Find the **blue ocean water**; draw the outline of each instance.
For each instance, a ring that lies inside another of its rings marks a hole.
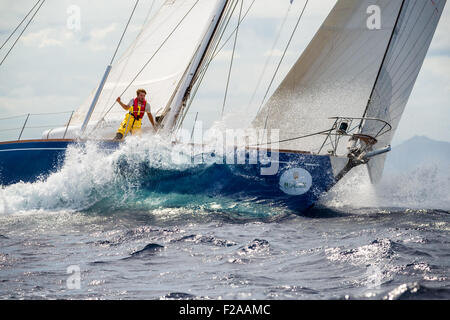
[[[111,155],[100,154],[92,145],[84,154],[75,149],[69,151],[65,166],[58,172],[44,180],[33,184],[22,183],[0,189],[0,299],[450,299],[450,205],[449,178],[433,166],[406,174],[390,175],[377,187],[371,186],[363,169],[356,170],[323,198],[315,209],[301,215],[284,208],[252,201],[237,201],[217,196],[152,193],[139,188],[140,174],[123,176],[116,169],[121,157],[132,155],[136,162],[144,162],[157,170],[176,175],[188,167],[168,165],[167,154],[152,145],[139,145],[139,152],[134,152],[135,144],[130,144]]]

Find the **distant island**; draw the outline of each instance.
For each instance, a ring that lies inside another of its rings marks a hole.
[[[450,172],[450,142],[437,141],[424,136],[416,136],[398,145],[393,147],[392,151],[388,154],[385,167],[385,174],[398,173],[403,173],[425,166],[435,166],[445,171]]]
[[[369,208],[402,208],[435,209],[450,211],[450,142],[437,141],[424,136],[416,136],[394,147],[387,157],[383,178],[380,183],[376,185],[371,184],[367,170],[364,166],[359,167],[348,175],[323,198],[321,203],[328,207],[352,209]]]

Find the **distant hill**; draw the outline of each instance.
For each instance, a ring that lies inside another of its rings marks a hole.
[[[423,136],[416,136],[408,140],[393,148],[391,152],[388,154],[385,169],[385,173],[394,172],[406,172],[422,166],[435,165],[444,170],[450,172],[450,142],[437,141]]]

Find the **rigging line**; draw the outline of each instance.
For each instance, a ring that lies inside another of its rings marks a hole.
[[[35,116],[50,115],[54,115],[67,114],[73,112],[71,111],[60,111],[62,112],[57,112],[39,113],[30,113],[29,116]],[[18,114],[20,115],[16,115],[8,117],[0,118],[0,120],[6,120],[15,118],[19,118],[27,116],[29,114]]]
[[[186,106],[191,94],[192,89],[198,84],[195,83],[200,75],[199,73],[203,73],[202,67],[206,61],[210,58],[211,52],[211,48],[215,47],[218,36],[222,31],[224,16],[226,20],[231,7],[228,6],[229,2],[225,1],[219,15],[212,20],[210,26],[214,28],[211,30],[209,39],[206,38],[207,34],[204,35],[203,39],[207,39],[207,41],[205,49],[201,55],[197,65],[184,94],[183,101],[176,115],[176,118],[173,125],[172,132],[178,132],[179,128],[180,123],[180,114],[184,120],[185,110]],[[197,53],[200,48],[200,46],[197,50]],[[214,20],[217,22],[213,24]]]
[[[215,53],[213,58],[215,58],[218,54],[225,46],[231,38],[235,33],[237,31],[238,27],[234,27],[236,28],[233,30],[225,41],[219,49]],[[256,0],[253,0],[249,7],[247,9],[244,15],[243,14],[241,21],[240,19],[240,24],[242,24],[242,23],[248,14],[249,12]],[[237,3],[236,4],[237,6]]]
[[[213,40],[214,44],[211,48],[214,47],[214,51],[210,49],[207,58],[204,60],[209,62],[208,63],[204,63],[205,67],[201,68],[193,82],[195,82],[195,85],[190,95],[190,98],[185,109],[181,118],[180,119],[176,129],[178,132],[181,128],[191,106],[203,80],[205,76],[208,69],[209,63],[212,59],[212,55],[217,48],[221,40],[235,9],[238,2],[237,1],[232,4],[229,6],[227,11],[224,16],[225,17],[222,21],[218,29],[219,30]]]
[[[401,4],[397,18],[393,29],[384,55],[381,64],[379,68],[378,73],[376,78],[368,101],[366,107],[362,116],[362,118],[365,118],[369,108],[371,104],[371,101],[375,93],[379,78],[382,73],[383,67],[385,63],[388,53],[390,49],[390,46],[394,38],[395,32],[397,28],[405,2],[405,0],[403,0]],[[361,121],[359,127],[361,131],[362,129],[363,121]]]
[[[415,48],[419,41],[422,37],[432,21],[435,16],[436,11],[434,9],[429,19],[428,20],[426,25],[421,32],[414,43],[411,48]],[[410,56],[413,50],[411,49],[408,53],[407,55],[399,65],[397,69],[391,73],[396,75],[398,73],[405,63]],[[420,21],[418,20],[423,17],[421,11],[421,13],[417,20],[416,21],[416,22]],[[416,55],[413,59],[413,63],[415,60],[416,56],[417,57]],[[398,57],[400,54],[400,53],[396,56]],[[421,50],[423,48],[422,46]],[[403,72],[402,76],[404,74]],[[380,88],[383,89],[383,88],[384,87]]]
[[[413,33],[415,28],[414,27],[422,17],[423,12],[424,12],[427,1],[423,1],[423,6],[414,23],[413,22],[413,26],[409,32],[407,37],[406,37],[404,42],[402,46],[397,51],[395,57],[393,61],[391,60],[389,61],[387,66],[391,65],[395,65],[399,57],[401,52],[403,52],[403,51],[405,47],[408,43],[408,41]],[[408,23],[410,19],[413,15],[414,14],[410,13],[404,24],[404,32],[408,24]],[[414,8],[417,3],[417,2],[411,7],[411,11],[415,9]],[[392,55],[393,57],[394,55],[394,51]]]
[[[372,43],[376,47],[378,43],[376,41],[372,41],[370,37],[366,37],[363,44],[356,50],[351,50],[354,52],[348,57],[347,52],[352,49],[351,43],[355,39],[342,31],[338,38],[334,38],[333,42],[325,57],[318,65],[313,67],[311,72],[302,79],[306,82],[308,82],[310,77],[316,74],[321,74],[325,72],[329,74],[336,74],[340,68],[345,67],[345,63],[350,62],[354,54],[358,54],[362,51],[361,48],[367,49],[366,44],[368,42]],[[338,67],[336,71],[331,71],[329,66],[325,63],[332,53],[335,57],[334,62]],[[365,15],[361,15],[361,19],[358,21],[357,25],[366,25],[366,21],[367,17]],[[346,54],[347,56],[345,62],[337,63],[341,58],[345,58]],[[338,43],[343,50],[338,50],[334,43]],[[377,0],[376,5],[380,6],[380,0]],[[319,30],[319,31],[323,29],[323,23]],[[382,10],[387,10],[390,8],[387,7]],[[369,51],[368,55],[371,55],[372,51]],[[346,45],[346,41],[350,42]],[[391,1],[390,4],[395,2]]]
[[[222,39],[228,25],[235,10],[239,0],[236,0],[231,3],[226,12],[224,16],[225,18],[222,20],[217,33],[220,37],[215,37],[214,42],[215,42],[214,49],[209,51],[208,57],[203,61],[209,61],[206,63],[202,63],[202,66],[197,73],[196,77],[193,81],[195,84],[194,90],[192,90],[191,96],[179,123],[177,126],[177,130],[181,129],[181,127],[190,108],[197,93],[201,83],[205,76],[209,66],[213,58],[213,54],[216,52],[219,45]]]
[[[249,147],[256,147],[264,145],[271,145],[275,143],[281,143],[293,141],[302,139],[314,136],[319,135],[326,133],[329,133],[333,131],[333,129],[329,129],[327,130],[321,131],[319,132],[306,135],[288,139],[281,140],[274,142],[261,143],[259,144],[253,145],[249,145]]]
[[[129,54],[127,58],[123,57],[120,58],[126,60],[126,61],[121,70],[113,89],[111,90],[107,100],[106,99],[106,103],[109,103],[113,94],[117,88],[122,78],[124,71],[125,71],[130,60],[131,54]],[[144,28],[147,23],[154,6],[155,0],[153,0],[150,7],[149,11],[148,11],[140,30],[138,36],[137,34],[135,42],[131,48],[131,52],[135,48],[138,42],[139,41],[137,41],[142,34],[144,30]],[[105,106],[101,112],[102,113],[105,111],[106,107]]]
[[[8,56],[12,50],[15,46],[18,41],[21,37],[29,25],[33,20],[35,16],[45,2],[45,0],[42,0],[42,1],[34,13],[31,17],[27,24],[26,24],[24,28],[21,32],[18,37],[13,44],[9,50],[6,54],[2,61],[0,62],[0,66],[1,66]]]
[[[34,6],[29,11],[19,24],[9,36],[4,42],[1,46],[0,49],[0,51],[9,40],[22,24],[26,19],[29,15],[31,13],[41,0],[38,0]]]
[[[415,54],[411,62],[405,67],[405,62],[402,62],[400,66],[396,69],[398,73],[402,68],[403,70],[400,76],[396,72],[395,76],[398,82],[397,89],[391,93],[391,106],[395,105],[400,98],[401,98],[403,93],[407,88],[402,89],[405,84],[411,85],[410,84],[417,79],[418,74],[414,80],[410,79],[409,80],[409,76],[414,74],[418,68],[420,70],[421,65],[417,66],[409,71],[410,67],[414,65],[414,64],[420,56],[426,55],[426,51],[428,42],[426,40]],[[434,31],[432,28],[430,33],[428,33],[426,39],[430,37]],[[422,32],[420,37],[422,37],[424,31],[429,27],[429,22]],[[379,95],[385,90],[385,86],[380,89],[378,95]],[[401,107],[397,107],[390,110],[391,113]],[[406,79],[400,82],[405,75],[406,73],[407,75]],[[412,50],[408,53],[408,57],[411,54]],[[396,96],[400,91],[400,96],[396,97]],[[414,44],[416,45],[418,41]]]
[[[286,54],[289,47],[292,41],[298,27],[302,18],[306,8],[309,1],[310,0],[307,0],[303,8],[292,33],[283,53],[283,54],[278,64],[274,74],[268,87],[265,94],[260,106],[258,110],[258,114],[261,109],[265,101],[273,83],[277,74]],[[267,127],[267,123],[269,116],[270,112],[269,108],[266,118],[265,125],[265,130]]]
[[[401,54],[410,37],[415,29],[415,27],[411,28],[411,32],[407,37],[402,47],[399,51],[396,56],[393,53],[390,59],[395,58],[394,62],[391,64],[393,69],[398,58]],[[392,72],[389,74],[392,74],[392,79],[397,76],[397,74],[403,66],[405,64],[406,58],[399,64],[399,65],[396,71],[397,72]],[[384,82],[377,90],[379,92],[385,91],[385,90],[390,88],[386,87],[388,82]],[[417,23],[422,17],[424,10],[425,5],[422,9],[415,22],[414,27]],[[421,37],[420,35],[418,39],[417,39],[415,44],[411,47],[411,51],[414,49],[417,42],[420,38]],[[380,81],[384,80],[384,79],[388,74],[388,73],[384,73],[381,78]],[[428,23],[427,25],[422,32],[425,31],[428,26]],[[432,18],[434,14],[434,9],[431,17]],[[390,62],[389,60],[388,65]],[[408,55],[409,57],[409,52]]]
[[[111,60],[110,65],[112,65],[122,41],[127,30],[130,22],[133,16],[137,6],[138,6],[140,0],[136,0],[136,2],[124,30],[122,34],[118,44]]]
[[[283,20],[281,25],[279,29],[273,45],[271,49],[270,53],[267,58],[265,64],[258,81],[250,100],[249,104],[249,108],[252,105],[257,92],[262,82],[265,73],[267,69],[273,53],[280,38],[289,14],[292,7],[292,3],[290,3],[286,12]]]
[[[214,37],[214,48],[213,50],[209,50],[207,59],[204,60],[201,65],[197,74],[200,74],[205,71],[208,67],[209,65],[204,61],[209,61],[209,63],[212,59],[211,56],[215,53],[221,41],[235,10],[238,3],[238,0],[236,0],[231,3],[224,15],[224,19],[222,19],[219,26],[218,31]],[[196,76],[192,82],[196,82],[198,77]],[[219,37],[216,37],[218,33]]]
[[[215,50],[214,53],[213,57],[211,58],[209,63],[205,65],[205,68],[208,68],[213,59],[217,56],[226,45],[231,38],[234,34],[236,32],[236,28],[235,28],[228,37],[219,49]],[[246,12],[243,16],[241,20],[241,25],[244,20],[252,7],[256,0],[253,0],[253,1],[248,8]],[[218,44],[217,47],[219,44],[218,42]]]
[[[17,115],[8,117],[0,118],[0,121],[4,120],[8,120],[18,118],[22,118],[27,116],[27,114],[20,114],[22,115]]]
[[[178,130],[180,129],[185,118],[192,104],[201,84],[212,61],[220,52],[225,46],[231,38],[236,30],[236,27],[233,31],[225,41],[219,49],[218,47],[224,35],[229,22],[231,18],[238,3],[238,1],[236,1],[232,10],[231,11],[232,4],[230,8],[231,13],[226,14],[227,17],[223,20],[227,22],[222,24],[225,25],[221,27],[220,36],[216,44],[215,49],[211,53],[203,67],[203,69],[199,72],[199,76],[195,79],[196,85],[194,89],[186,109],[180,122],[177,129]],[[247,9],[245,13],[240,21],[241,25],[245,19],[253,6],[256,0],[253,0]]]
[[[175,27],[165,39],[154,53],[147,61],[123,91],[120,95],[121,96],[127,91],[132,84],[138,77],[161,49],[186,18],[198,3],[201,0],[197,0],[183,17]],[[111,111],[115,104],[115,102],[114,102],[105,114],[97,123],[93,130],[94,131],[96,130],[100,122],[104,121],[104,119],[109,112]]]
[[[392,101],[391,105],[395,105],[402,96],[405,91],[407,91],[409,86],[416,81],[420,70],[422,66],[420,64],[417,66],[409,72],[408,76],[405,80],[401,82],[397,89],[397,90],[392,93]],[[417,51],[416,57],[420,55],[426,55],[427,51],[425,50],[426,48],[427,43],[425,43],[418,52]],[[401,77],[402,78],[410,67],[414,65],[413,63],[410,63],[405,70]],[[413,78],[415,79],[408,79],[408,77],[412,75],[417,72],[417,75]],[[393,108],[390,112],[392,112],[398,109],[400,107],[395,107],[397,108]],[[406,84],[408,84],[407,85],[406,89],[402,87]],[[399,92],[400,96],[396,96]]]
[[[368,37],[364,40],[356,50],[351,50],[352,48],[351,44],[353,40],[353,38],[347,35],[341,34],[338,38],[334,39],[334,43],[339,43],[343,49],[338,53],[337,49],[335,49],[333,45],[333,50],[330,50],[326,56],[328,58],[332,52],[335,57],[335,63],[337,67],[333,70],[329,68],[326,71],[330,74],[336,74],[342,69],[346,70],[351,69],[351,65],[349,68],[347,65],[356,55],[369,55],[373,52],[373,48],[368,47],[366,43],[372,44],[375,49],[379,43]],[[314,72],[310,72],[310,76],[313,74],[320,74],[324,72],[323,68],[325,65],[325,59],[318,65],[320,66],[313,68]],[[367,17],[363,16],[361,20],[358,21],[358,25],[365,25]],[[343,62],[337,63],[342,58],[346,59]],[[306,76],[304,80],[306,82],[310,79]],[[383,9],[386,10],[385,11],[391,8],[387,7]],[[375,4],[380,6],[379,1]],[[368,51],[368,53],[364,53],[363,50]],[[366,67],[361,72],[365,71]],[[390,4],[395,2],[391,1]],[[373,65],[372,62],[369,66]]]
[[[378,58],[375,57],[366,67],[362,69],[351,78],[349,82],[352,82],[356,80],[361,74],[366,73],[369,68],[375,64],[378,59]],[[390,65],[391,60],[395,55],[394,56],[395,51],[389,52],[391,51],[390,49],[386,57],[386,66]],[[388,73],[382,73],[379,78],[378,82],[381,82],[387,74]],[[401,26],[400,24],[400,29],[397,33],[397,34],[401,32],[404,23],[403,21]],[[409,15],[407,20],[406,24],[411,16],[411,15]],[[394,51],[397,48],[392,47]],[[376,90],[376,91],[380,91],[381,88]],[[368,47],[370,51],[372,48]],[[398,38],[399,41],[402,38]],[[421,17],[419,16],[418,20]]]
[[[207,58],[204,60],[206,61],[198,73],[194,81],[195,85],[193,89],[188,103],[179,122],[177,127],[177,131],[180,130],[185,119],[192,104],[202,82],[205,76],[212,58],[212,56],[217,49],[220,42],[225,32],[229,22],[231,18],[238,3],[238,1],[235,1],[229,6],[227,11],[224,16],[225,17],[221,22],[219,30],[214,39],[214,46],[210,46],[215,48],[209,51]]]
[[[237,29],[235,33],[235,37],[233,47],[232,55],[229,68],[228,75],[223,103],[222,109],[221,118],[223,118],[228,93],[230,80],[231,76],[234,59],[239,29],[240,22],[242,13],[243,4],[244,0],[241,0],[241,3],[239,15]]]

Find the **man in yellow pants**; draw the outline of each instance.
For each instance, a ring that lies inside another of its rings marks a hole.
[[[114,140],[122,140],[128,133],[135,134],[139,134],[141,129],[142,120],[146,112],[149,119],[155,131],[156,131],[156,125],[153,117],[151,113],[151,108],[149,103],[145,99],[146,95],[146,91],[143,89],[138,89],[137,92],[137,97],[131,100],[127,106],[121,102],[121,98],[119,96],[116,101],[127,111],[130,111],[126,115],[117,132],[116,136]]]

